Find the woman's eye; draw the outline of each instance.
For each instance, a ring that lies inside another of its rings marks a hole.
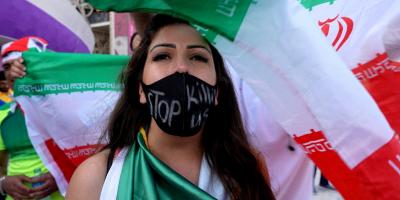
[[[154,61],[158,61],[170,59],[170,56],[167,54],[158,54],[151,59]]]
[[[191,57],[191,60],[198,61],[206,63],[208,63],[208,58],[205,57],[200,55],[195,55]]]

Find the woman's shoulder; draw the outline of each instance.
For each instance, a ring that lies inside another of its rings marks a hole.
[[[66,197],[66,199],[72,199],[70,200],[81,199],[99,199],[102,188],[106,175],[107,161],[110,151],[108,150],[104,150],[92,156],[79,165],[75,171],[70,181]]]

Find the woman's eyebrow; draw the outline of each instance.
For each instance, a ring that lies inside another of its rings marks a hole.
[[[187,49],[200,48],[204,49],[210,53],[211,54],[210,50],[205,46],[203,45],[187,45]]]
[[[176,45],[171,43],[160,43],[162,44],[158,44],[154,46],[151,48],[150,52],[154,50],[155,48],[159,47],[163,47],[176,48]]]

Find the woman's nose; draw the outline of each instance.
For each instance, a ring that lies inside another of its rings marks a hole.
[[[176,71],[180,73],[187,73],[189,70],[190,65],[189,61],[188,61],[184,59],[179,59],[176,64]]]

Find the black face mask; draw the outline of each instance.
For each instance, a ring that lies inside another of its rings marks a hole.
[[[149,108],[151,115],[159,127],[165,132],[172,135],[181,136],[190,136],[194,135],[200,131],[207,119],[209,111],[215,104],[216,86],[212,86],[196,77],[186,73],[179,73],[177,72],[149,85],[142,84],[144,92],[146,96],[148,108]]]

